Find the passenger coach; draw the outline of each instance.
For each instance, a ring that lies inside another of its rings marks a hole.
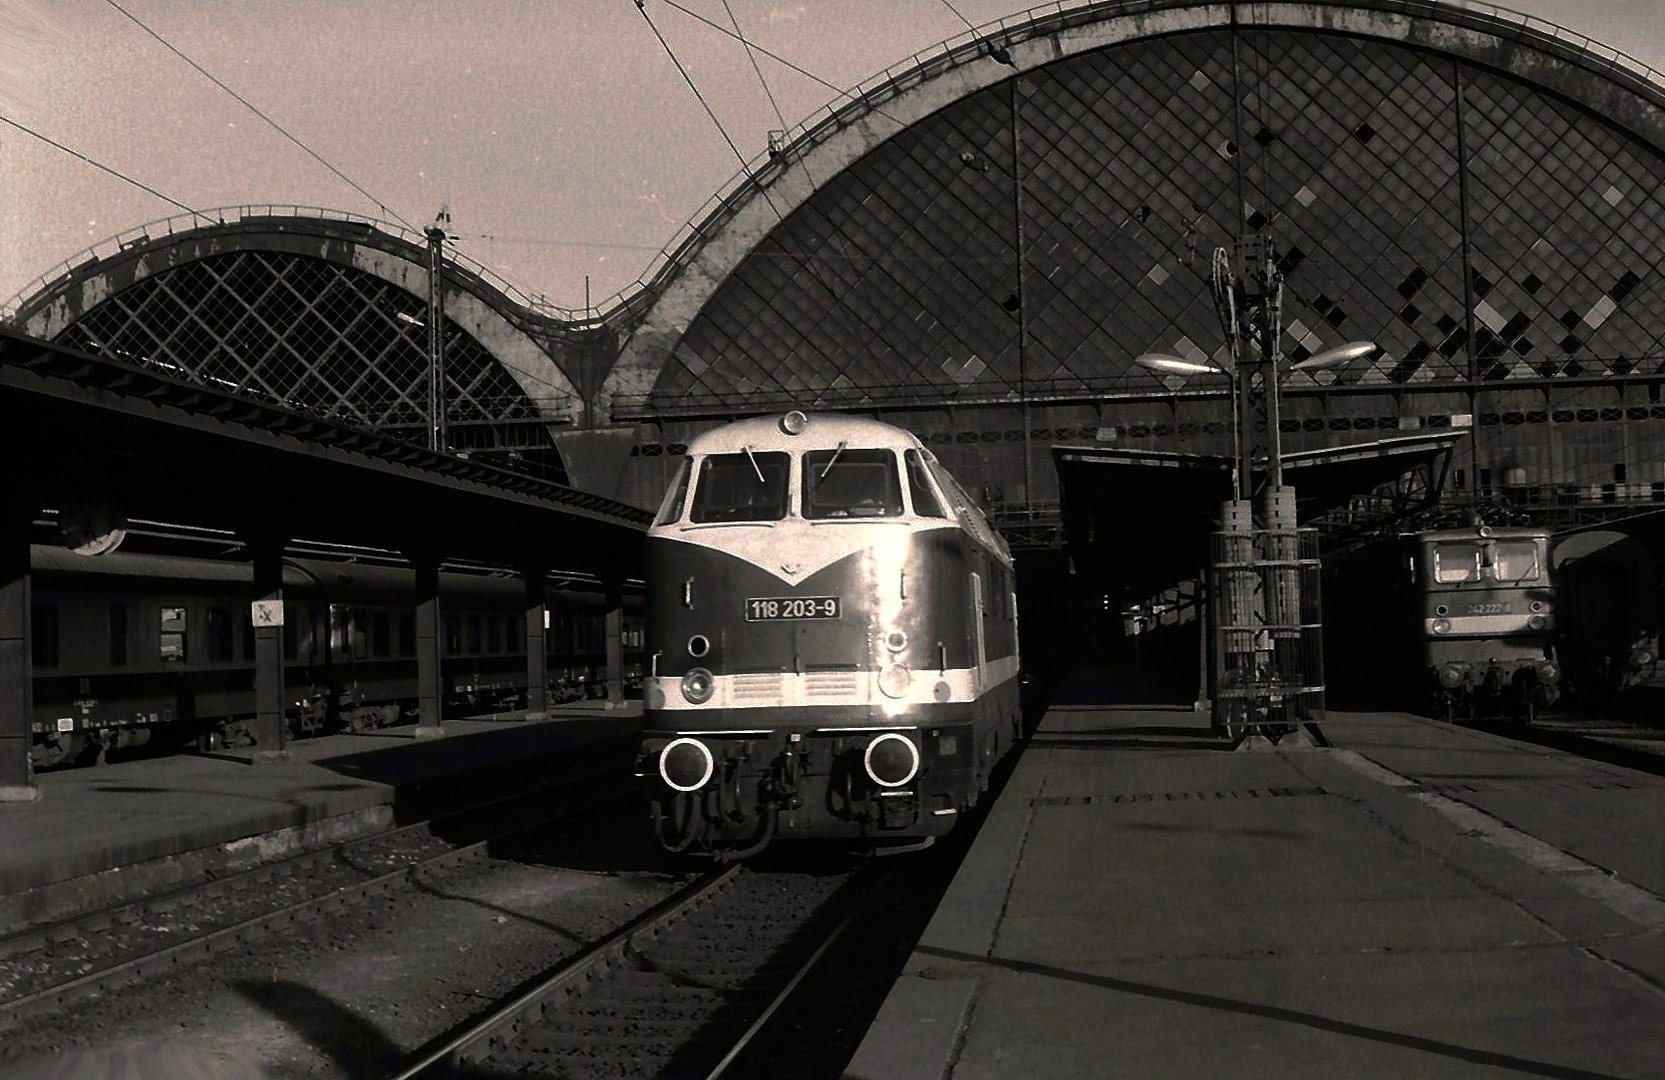
[[[988,785],[990,772],[1020,734],[1017,620],[1011,555],[980,511],[916,437],[896,427],[863,418],[795,413],[729,424],[694,440],[648,535],[647,650],[651,666],[644,690],[645,734],[638,772],[650,783],[655,822],[666,847],[741,858],[778,837],[840,837],[889,846],[908,846],[947,831]]]

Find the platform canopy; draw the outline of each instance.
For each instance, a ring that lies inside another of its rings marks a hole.
[[[1209,534],[1214,530],[1221,503],[1232,496],[1232,458],[1221,455],[1132,450],[1105,446],[1055,446],[1051,449],[1060,479],[1066,537],[1076,569],[1110,592],[1155,590],[1196,574],[1207,558]],[[1459,429],[1283,454],[1285,482],[1296,489],[1299,519],[1304,523],[1415,472],[1421,475],[1403,509],[1410,511],[1438,496],[1453,446],[1469,434]]]

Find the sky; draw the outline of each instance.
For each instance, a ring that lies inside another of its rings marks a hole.
[[[563,307],[601,306],[647,271],[685,223],[730,186],[742,165],[654,33],[662,35],[744,158],[764,150],[770,130],[793,127],[837,100],[838,92],[760,54],[761,82],[741,43],[658,0],[472,0],[0,0],[0,115],[161,194],[148,193],[11,125],[0,126],[0,306],[113,235],[184,210],[267,203],[317,206],[424,227],[448,206],[457,250],[527,291]],[[674,0],[725,28],[737,20],[747,39],[842,90],[968,29],[1026,10],[1021,0]],[[1513,9],[1547,19],[1665,71],[1665,0],[1516,0]],[[283,127],[291,141],[174,53],[169,44]]]

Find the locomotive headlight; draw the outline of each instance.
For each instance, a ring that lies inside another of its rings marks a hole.
[[[1537,667],[1538,674],[1540,681],[1547,683],[1553,683],[1557,681],[1559,677],[1559,672],[1557,667],[1553,662],[1545,661],[1540,663]]]
[[[912,673],[908,667],[899,663],[892,663],[881,671],[878,678],[878,685],[881,692],[891,698],[899,698],[907,693],[912,679]]]
[[[1529,628],[1533,630],[1543,630],[1547,624],[1544,616],[1536,614],[1530,617],[1528,621]]]
[[[703,635],[695,634],[687,641],[687,650],[690,656],[697,659],[705,657],[710,652],[710,640]]]
[[[905,632],[898,629],[890,630],[885,636],[884,641],[885,648],[893,653],[898,653],[905,649],[908,642],[908,638]]]
[[[1449,619],[1436,619],[1432,624],[1432,631],[1436,634],[1445,634],[1450,631],[1451,625]]]
[[[697,790],[705,785],[714,773],[714,759],[712,753],[702,742],[683,736],[666,745],[659,757],[658,772],[667,785],[678,791],[689,792]]]
[[[1645,648],[1637,648],[1630,653],[1629,662],[1631,667],[1637,669],[1643,668],[1653,663],[1654,657],[1651,651]]]
[[[714,679],[711,672],[703,668],[693,668],[683,676],[680,687],[684,698],[691,704],[703,704],[711,698],[714,690]]]
[[[798,410],[791,410],[780,420],[780,430],[791,437],[799,435],[807,428],[808,418],[806,414]]]
[[[879,786],[889,788],[899,787],[911,781],[917,773],[920,765],[920,756],[917,747],[905,736],[897,732],[886,732],[875,737],[867,746],[864,757],[864,767],[869,777]]]
[[[1534,613],[1538,613],[1544,611],[1544,604],[1540,601],[1532,601],[1529,606],[1529,610]]]
[[[1445,665],[1438,670],[1438,677],[1441,685],[1448,690],[1453,690],[1463,683],[1465,676],[1465,671],[1457,665]]]

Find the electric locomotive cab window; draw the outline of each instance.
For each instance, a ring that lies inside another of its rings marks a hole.
[[[789,455],[783,452],[746,452],[732,454],[717,454],[706,457],[701,463],[690,514],[690,521],[696,524],[749,521],[776,521],[785,517],[788,497]]]
[[[842,447],[836,449],[806,452],[803,457],[802,487],[804,494],[803,517],[816,520],[899,516],[903,511],[900,484],[894,453],[880,449],[850,449]]]
[[[1507,583],[1537,580],[1539,572],[1536,545],[1530,541],[1460,541],[1437,544],[1434,549],[1434,577],[1437,584],[1449,584],[1475,582],[1484,579]]]

